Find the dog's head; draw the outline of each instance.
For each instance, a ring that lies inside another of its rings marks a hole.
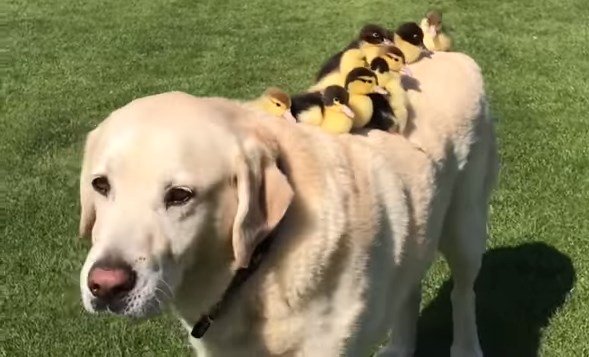
[[[219,300],[237,268],[247,266],[254,249],[281,220],[291,202],[293,191],[280,166],[278,148],[269,140],[241,125],[255,114],[236,103],[220,99],[195,98],[182,93],[169,93],[137,100],[114,112],[87,137],[80,182],[81,204],[80,235],[92,238],[92,246],[81,271],[81,293],[85,308],[90,312],[106,311],[129,316],[144,317],[160,312],[165,305],[190,296],[190,308],[196,317]]]

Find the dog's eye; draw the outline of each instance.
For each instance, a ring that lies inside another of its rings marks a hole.
[[[110,190],[110,184],[108,180],[105,176],[98,176],[93,179],[91,183],[95,191],[102,195],[106,197],[108,194]]]
[[[194,192],[190,189],[186,187],[173,187],[168,190],[165,195],[164,199],[166,207],[182,205],[186,203],[194,196]]]

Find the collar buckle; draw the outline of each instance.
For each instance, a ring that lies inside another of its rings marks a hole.
[[[197,322],[194,326],[191,332],[191,336],[195,338],[199,339],[204,335],[211,325],[213,321],[213,319],[209,316],[211,315],[203,315]]]

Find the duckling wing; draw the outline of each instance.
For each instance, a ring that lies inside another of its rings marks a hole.
[[[327,112],[323,121],[320,126],[324,131],[334,134],[341,134],[348,133],[352,129],[353,121],[349,118],[343,114],[330,112]]]
[[[369,96],[372,102],[373,106],[373,114],[365,128],[379,129],[385,131],[390,131],[395,123],[393,112],[388,99],[384,96],[380,94],[376,93],[371,93],[367,96]]]
[[[439,33],[437,37],[436,50],[439,51],[450,51],[452,46],[452,39],[447,35],[443,33]]]
[[[343,87],[345,84],[345,76],[338,70],[334,70],[334,71],[324,76],[324,77],[309,88],[308,91],[313,92],[319,91],[324,89],[332,85],[339,85]]]
[[[348,50],[354,48],[360,48],[360,40],[356,39],[348,44],[344,49],[331,56],[321,67],[316,76],[316,81],[318,81],[328,74],[338,69],[340,64],[343,53]]]
[[[338,69],[340,64],[341,58],[345,50],[342,50],[331,56],[321,67],[316,76],[316,81],[318,81],[329,74],[330,73]]]
[[[324,107],[321,93],[317,92],[310,92],[308,93],[303,93],[296,95],[291,98],[291,112],[298,122],[303,122],[316,125],[320,125],[323,115]]]

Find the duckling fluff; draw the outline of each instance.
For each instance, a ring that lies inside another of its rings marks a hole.
[[[393,111],[398,132],[403,133],[407,125],[408,119],[408,107],[409,103],[407,93],[402,85],[401,74],[406,68],[405,58],[403,52],[395,46],[388,47],[386,56],[380,57],[386,61],[386,66],[381,64],[379,68],[373,69],[379,78],[379,82],[384,89],[389,93],[389,104]],[[378,68],[378,62],[374,63],[379,59],[375,59],[373,63]]]
[[[290,96],[279,88],[270,87],[258,98],[252,102],[253,105],[274,116],[285,119],[290,122],[296,122],[295,118],[292,115],[290,110],[291,104]]]
[[[354,113],[350,107],[348,107],[349,95],[347,91],[341,86],[334,85],[326,88],[323,95],[324,115],[322,122],[320,126],[324,131],[334,134],[341,134],[350,132],[353,126]]]
[[[407,64],[413,63],[420,59],[423,53],[426,49],[423,43],[423,32],[419,26],[413,22],[405,23],[399,26],[395,32],[394,39],[394,43],[403,53]]]
[[[369,122],[373,114],[373,106],[372,101],[369,96],[370,93],[375,93],[386,94],[386,91],[382,88],[378,86],[378,80],[375,74],[369,69],[363,67],[352,70],[346,77],[345,87],[350,96],[349,103],[355,114],[353,128],[361,128]]]
[[[335,85],[344,86],[346,75],[355,68],[360,67],[364,67],[367,65],[365,56],[361,49],[357,48],[347,49],[342,55],[339,66],[339,68],[330,73],[325,76],[314,85],[307,91],[318,91],[327,88],[328,86]]]
[[[329,58],[321,67],[316,77],[316,81],[320,80],[324,77],[336,70],[340,69],[340,64],[343,56],[349,49],[358,49],[367,59],[367,63],[377,56],[380,47],[389,45],[393,43],[393,34],[388,30],[379,25],[371,24],[366,24],[360,31],[357,38],[341,51],[338,52]],[[350,67],[345,71],[348,71],[356,67],[365,66],[365,65]]]
[[[430,10],[420,22],[420,27],[424,34],[424,43],[427,49],[431,51],[450,51],[452,44],[452,40],[449,36],[442,32],[442,15],[440,11]]]

